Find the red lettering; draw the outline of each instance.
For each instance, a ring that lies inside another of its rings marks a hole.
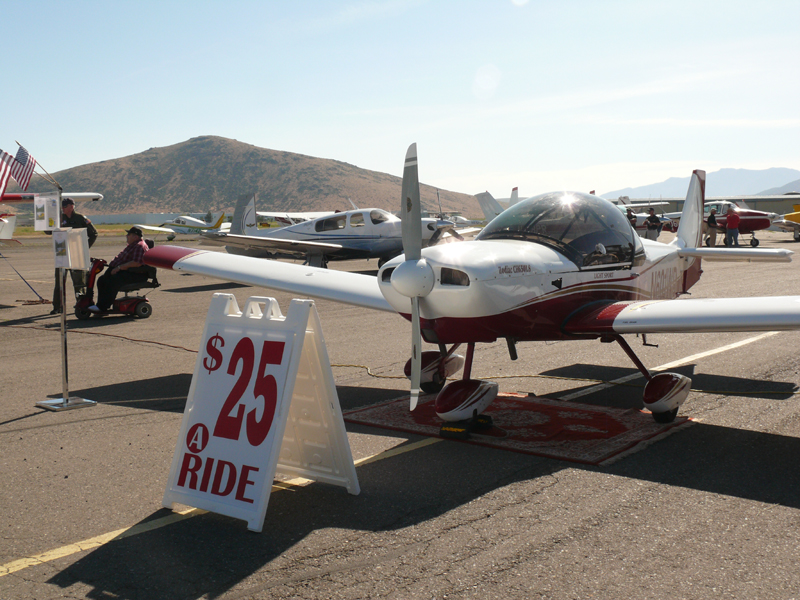
[[[184,457],[180,471],[177,485],[181,487],[186,487],[185,483],[188,475],[190,478],[190,482],[188,487],[191,489],[196,489],[197,483],[197,472],[202,464],[202,459],[198,456],[194,454],[186,453]]]
[[[226,496],[230,494],[236,482],[237,471],[234,465],[227,461],[219,460],[217,466],[211,490],[211,493],[220,496]],[[221,489],[222,478],[225,474],[226,469],[228,471],[224,489]]]
[[[245,488],[249,485],[254,484],[254,481],[248,478],[250,472],[256,472],[260,469],[251,466],[243,465],[241,471],[235,497],[237,500],[253,504],[254,500],[244,496]]]
[[[207,491],[210,478],[212,472],[215,459],[207,456],[203,472],[203,476],[201,481],[200,490],[202,493]]]

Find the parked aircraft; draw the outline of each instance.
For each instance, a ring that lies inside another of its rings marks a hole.
[[[0,240],[8,240],[13,239],[13,235],[16,223],[16,215],[11,213],[2,213],[0,216]],[[0,196],[0,204],[10,204],[29,203],[34,201],[39,194],[37,193],[7,193]],[[93,201],[102,200],[104,195],[96,193],[78,193],[62,192],[62,199],[70,198],[77,201],[91,200]]]
[[[345,260],[361,258],[378,258],[380,267],[387,260],[402,252],[401,220],[383,209],[370,208],[341,212],[278,229],[258,230],[256,223],[255,196],[239,198],[228,234],[208,232],[201,235],[210,243],[225,246],[228,253],[261,258],[304,258],[309,265],[323,267],[331,260]],[[422,239],[429,245],[435,244],[444,236],[456,231],[452,221],[428,218],[422,220],[421,227]]]
[[[512,193],[507,207],[503,207],[488,191],[477,194],[474,195],[478,201],[487,222],[490,221],[503,212],[509,207],[519,203],[518,188],[516,187],[512,189]]]
[[[740,235],[751,234],[750,245],[756,248],[760,243],[755,234],[756,231],[767,229],[771,226],[773,221],[779,219],[779,215],[751,209],[745,206],[743,207],[731,202],[725,201],[715,201],[704,204],[703,220],[706,222],[712,208],[716,209],[716,220],[719,228],[724,229],[727,221],[726,214],[729,206],[733,206],[735,210],[741,218],[739,228]],[[679,222],[681,218],[681,213],[666,213],[665,217]]]
[[[411,382],[411,410],[415,408],[420,391],[439,391],[435,401],[436,413],[445,421],[475,420],[497,396],[497,383],[470,378],[475,345],[506,339],[511,359],[515,359],[517,342],[596,339],[619,344],[647,380],[643,395],[644,405],[658,422],[671,422],[690,391],[691,379],[678,373],[652,374],[637,357],[622,335],[633,334],[800,330],[800,297],[680,299],[702,275],[701,259],[790,261],[790,250],[701,247],[705,171],[693,172],[677,235],[669,244],[639,238],[619,210],[604,198],[577,192],[545,193],[520,202],[487,225],[475,240],[422,248],[416,143],[406,153],[401,201],[404,253],[382,266],[376,278],[364,274],[328,271],[311,267],[172,246],[158,246],[146,254],[145,262],[153,266],[346,303],[370,309],[396,312],[412,323]],[[463,377],[443,387],[446,378],[463,364]],[[465,360],[456,359],[454,352],[460,344],[467,344]],[[422,353],[421,344],[423,338],[440,350]],[[257,404],[255,397],[244,402]]]
[[[228,224],[224,223],[224,211],[215,223],[211,224],[199,219],[189,216],[181,216],[166,222],[159,226],[155,226],[139,224],[134,225],[142,229],[155,232],[168,233],[167,240],[173,240],[176,234],[193,234],[208,231],[224,231]]]
[[[780,218],[773,220],[772,225],[784,231],[792,233],[795,241],[800,241],[800,205],[793,205],[794,212],[785,214]]]

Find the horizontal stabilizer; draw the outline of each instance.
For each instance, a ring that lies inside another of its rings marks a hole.
[[[695,257],[713,261],[751,261],[774,262],[791,262],[793,251],[782,249],[762,249],[740,248],[686,248],[678,250],[678,255],[682,258]]]

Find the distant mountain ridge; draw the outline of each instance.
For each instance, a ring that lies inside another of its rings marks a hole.
[[[787,168],[773,168],[761,170],[735,169],[726,168],[707,174],[706,196],[751,195],[767,195],[785,193],[771,191],[777,189],[782,189],[788,185],[791,189],[785,191],[798,191],[798,181],[791,181],[800,178],[800,171]],[[602,196],[612,199],[623,195],[640,198],[675,197],[685,197],[689,184],[690,176],[681,178],[677,177],[670,178],[662,182],[643,186],[626,188],[603,193]]]
[[[53,174],[64,190],[104,193],[104,201],[83,203],[78,209],[87,214],[143,213],[148,212],[200,212],[225,210],[231,214],[239,195],[258,193],[258,210],[314,211],[351,209],[348,197],[359,207],[375,207],[395,211],[400,208],[401,177],[364,169],[339,161],[262,148],[234,140],[215,136],[201,136],[174,145],[151,149],[130,156],[74,167]],[[440,190],[442,206],[445,211],[459,211],[469,216],[482,214],[476,200],[472,195]],[[437,207],[436,188],[422,184],[421,189],[423,205],[432,210]],[[33,178],[28,191],[37,192],[53,191],[41,178]],[[11,193],[19,190],[13,182],[7,190]],[[402,172],[402,160],[398,154],[398,173]]]

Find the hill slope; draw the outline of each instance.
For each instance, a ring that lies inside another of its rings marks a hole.
[[[204,212],[209,209],[232,211],[237,198],[243,194],[258,193],[258,210],[322,211],[351,209],[348,197],[359,207],[377,207],[395,211],[400,207],[401,177],[358,168],[344,162],[267,149],[216,136],[201,136],[175,145],[151,149],[134,155],[71,168],[53,174],[64,190],[100,192],[106,197],[101,203],[84,203],[79,209],[88,214],[159,212]],[[480,209],[473,196],[441,190],[442,207],[447,211],[459,211],[468,216],[480,216]],[[421,191],[424,206],[430,209],[436,208],[436,189],[422,184]],[[44,192],[53,190],[42,178],[34,177],[28,191]],[[14,192],[16,185],[10,185],[8,192]],[[403,163],[398,159],[398,173]]]

